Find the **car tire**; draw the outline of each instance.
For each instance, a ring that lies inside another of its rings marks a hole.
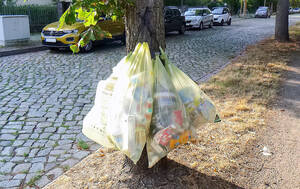
[[[209,28],[212,28],[213,24],[213,21],[211,21],[209,25]]]
[[[83,47],[82,48],[84,52],[91,52],[92,51],[94,46],[92,41],[88,41],[90,42]]]
[[[199,30],[203,30],[203,23],[201,21],[199,25]]]
[[[53,47],[49,47],[47,48],[51,51],[58,51],[59,49],[60,48]]]
[[[228,26],[232,25],[231,24],[231,17],[227,23]]]
[[[223,18],[220,24],[222,27],[224,25],[224,21]]]
[[[186,29],[185,25],[183,25],[185,24],[181,25],[179,32],[178,30],[179,34],[184,34]]]

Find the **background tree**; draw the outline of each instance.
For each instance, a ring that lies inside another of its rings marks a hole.
[[[289,0],[279,0],[277,4],[276,25],[275,23],[275,39],[279,41],[288,41],[289,39],[289,24],[288,20],[289,14]]]

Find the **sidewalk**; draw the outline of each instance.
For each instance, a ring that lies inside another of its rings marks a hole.
[[[13,46],[0,46],[0,57],[12,55],[25,53],[29,52],[33,52],[37,51],[46,50],[46,48],[42,46],[40,38],[40,33],[33,33],[32,35],[31,33],[30,39],[28,43],[25,43],[17,44]]]

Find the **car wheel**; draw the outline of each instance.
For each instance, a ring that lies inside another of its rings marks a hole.
[[[209,25],[209,28],[212,28],[213,24],[213,21],[211,21]]]
[[[199,26],[199,30],[203,30],[203,23],[201,22]]]
[[[84,46],[83,49],[85,52],[89,52],[93,50],[93,42],[92,41],[88,41],[90,42]]]
[[[179,31],[179,34],[184,34],[186,29],[185,26],[186,25],[181,25],[181,27]]]
[[[229,22],[228,20],[227,25],[229,25],[230,27],[231,23],[231,19],[229,19]]]
[[[224,24],[224,20],[222,18],[221,25],[222,27]]]
[[[49,47],[47,48],[51,51],[58,51],[59,49],[55,47]]]

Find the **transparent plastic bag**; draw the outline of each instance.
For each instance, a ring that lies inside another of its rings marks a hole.
[[[83,121],[83,125],[82,132],[89,138],[105,147],[110,148],[116,148],[106,131],[107,125],[108,110],[110,106],[112,94],[115,84],[118,79],[118,73],[122,71],[122,69],[126,63],[128,57],[124,57],[118,64],[114,69],[112,74],[108,78],[107,80],[101,80],[98,84],[96,92],[95,103],[91,110],[86,116]]]
[[[174,149],[177,145],[182,144],[187,142],[189,138],[191,133],[190,128],[189,119],[184,106],[179,97],[175,89],[169,76],[161,62],[157,56],[154,65],[154,92],[153,111],[152,120],[150,128],[149,135],[147,139],[147,150],[149,165],[150,168],[162,158],[167,155],[170,150]]]
[[[165,67],[169,75],[176,90],[185,106],[190,117],[192,123],[194,123],[193,125],[197,126],[204,123],[210,122],[214,122],[216,118],[216,109],[214,104],[211,99],[207,96],[193,80],[173,64],[169,61],[165,53],[161,49],[161,57],[165,62]]]
[[[111,99],[112,98],[108,112],[107,120],[108,126],[106,131],[114,145],[121,151],[127,155],[135,164],[138,161],[145,145],[150,125],[152,114],[153,98],[153,64],[151,58],[150,51],[147,43],[138,44],[136,48],[128,60],[128,66],[122,67],[122,72],[118,72],[118,79],[115,84]]]

